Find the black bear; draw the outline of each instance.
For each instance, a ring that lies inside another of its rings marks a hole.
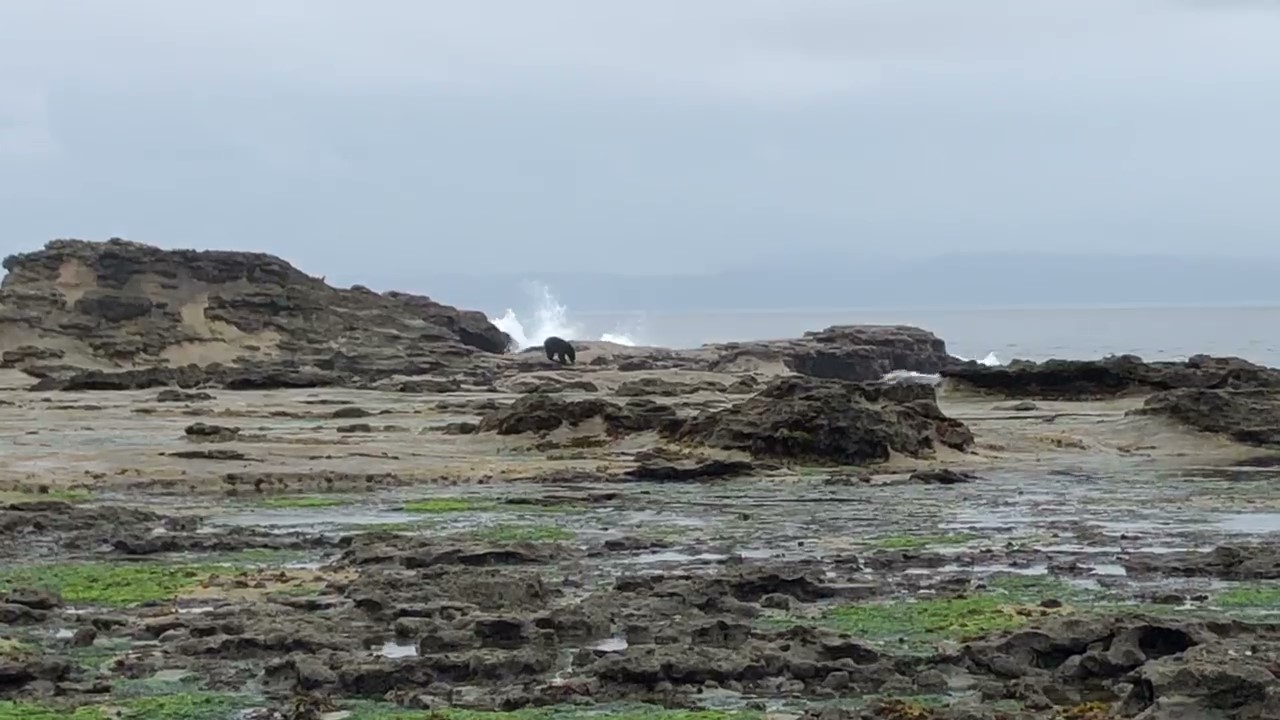
[[[569,342],[558,337],[553,336],[547,338],[544,342],[544,349],[548,359],[563,364],[572,363],[576,363],[575,351],[573,347]]]

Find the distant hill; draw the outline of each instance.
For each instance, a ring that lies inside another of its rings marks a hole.
[[[715,274],[653,277],[600,273],[564,273],[473,275],[443,273],[369,281],[388,288],[422,292],[457,306],[499,312],[508,306],[525,307],[530,299],[525,284],[531,280],[545,284],[575,312],[670,311],[956,306],[1054,306],[1096,304],[1280,304],[1280,259],[1197,257],[968,253],[913,260],[860,260],[848,257],[780,259]]]

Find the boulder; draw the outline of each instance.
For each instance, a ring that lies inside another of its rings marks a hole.
[[[1015,360],[1008,365],[991,367],[975,363],[952,365],[941,370],[941,376],[960,386],[1007,397],[1055,400],[1085,400],[1184,388],[1223,389],[1228,388],[1280,388],[1280,370],[1254,364],[1240,358],[1197,355],[1184,362],[1146,362],[1134,355],[1121,355],[1095,360],[1051,360],[1039,363]]]
[[[635,467],[623,473],[622,479],[630,481],[657,482],[692,482],[722,479],[749,474],[753,469],[752,463],[745,461],[701,458],[671,459],[652,458],[643,460]]]
[[[1280,645],[1274,642],[1257,642],[1237,645],[1227,642],[1188,649],[1184,652],[1151,659],[1135,671],[1130,691],[1121,704],[1122,715],[1153,720],[1160,718],[1275,718],[1280,712],[1280,685],[1277,681],[1277,670],[1280,666]]]
[[[289,358],[296,373],[314,370],[331,373],[340,381],[380,379],[397,374],[420,374],[455,366],[479,354],[506,352],[511,340],[478,312],[464,311],[421,296],[397,292],[377,293],[364,288],[338,289],[302,272],[277,256],[249,252],[170,250],[114,239],[104,242],[54,240],[38,251],[10,256],[2,263],[8,272],[0,286],[0,337],[22,338],[22,345],[1,348],[6,363],[21,367],[57,359],[83,369],[130,368],[164,368],[166,353],[179,347],[240,366],[260,362],[256,373],[242,379],[242,387],[299,387],[298,378],[272,376],[282,368],[270,366],[279,358]],[[110,383],[100,378],[76,383],[84,389],[157,386],[156,378],[127,377]]]
[[[945,469],[938,469],[917,471],[909,476],[909,481],[922,484],[947,485],[969,483],[979,479],[975,474]]]
[[[915,457],[930,457],[940,445],[964,451],[973,445],[973,435],[962,422],[946,417],[938,407],[932,386],[860,383],[787,375],[768,384],[760,393],[728,409],[703,413],[689,420],[674,433],[675,439],[725,449],[744,450],[758,457],[853,465],[888,461],[892,451]]]

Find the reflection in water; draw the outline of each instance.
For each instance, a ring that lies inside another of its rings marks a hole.
[[[418,657],[418,647],[414,644],[404,644],[393,641],[388,641],[382,646],[381,651],[382,656],[389,658],[393,658]]]
[[[1280,513],[1239,513],[1220,516],[1217,526],[1224,531],[1234,533],[1259,534],[1280,532]]]

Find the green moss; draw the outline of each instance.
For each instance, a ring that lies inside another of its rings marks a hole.
[[[260,504],[264,507],[275,509],[291,509],[328,508],[346,505],[347,501],[338,498],[314,496],[299,496],[295,497],[282,497],[266,499]]]
[[[19,640],[7,638],[0,638],[0,658],[11,658],[22,657],[30,654],[34,650],[31,646]]]
[[[392,532],[398,533],[409,532],[419,532],[432,526],[430,522],[395,522],[360,524],[344,526],[345,531],[355,533]]]
[[[991,595],[876,604],[847,605],[831,609],[826,617],[829,623],[841,630],[866,640],[885,641],[899,640],[908,645],[915,645],[939,639],[964,640],[1018,627],[1026,622],[1026,618],[1017,615],[1007,609],[1005,599]]]
[[[430,514],[436,514],[492,510],[497,506],[490,502],[483,502],[461,498],[438,498],[413,501],[405,503],[402,509],[407,512]]]
[[[477,539],[495,542],[517,542],[521,541],[536,542],[554,542],[571,540],[576,536],[572,531],[555,525],[528,525],[502,524],[487,527],[473,531],[468,534]]]
[[[55,490],[43,493],[32,492],[0,491],[0,504],[42,501],[57,501],[71,503],[85,502],[91,499],[92,495],[86,491],[63,490],[59,491]]]
[[[1076,586],[1046,575],[1015,575],[996,576],[987,580],[985,591],[964,597],[843,605],[830,610],[824,617],[825,621],[841,630],[867,640],[885,642],[900,642],[907,647],[917,647],[942,639],[963,641],[1017,628],[1028,622],[1036,613],[1016,610],[1036,605],[1046,599],[1055,599],[1071,605],[1082,604],[1086,612],[1120,612],[1118,608],[1128,608],[1123,612],[1139,612],[1139,607],[1103,602],[1110,597],[1104,593]],[[1066,611],[1077,612],[1073,606]]]
[[[20,586],[36,587],[58,592],[68,603],[119,606],[174,598],[183,590],[196,586],[218,568],[206,566],[166,565],[135,563],[75,563],[26,566],[0,570],[0,590]]]
[[[895,549],[902,550],[917,549],[930,546],[961,545],[978,539],[977,535],[966,533],[957,533],[955,534],[923,535],[898,535],[881,538],[874,543],[879,547],[886,549]]]
[[[1280,609],[1280,585],[1263,585],[1242,585],[1218,594],[1214,598],[1214,602],[1218,607],[1234,609],[1260,609],[1265,610]]]
[[[170,694],[139,698],[124,703],[125,712],[124,717],[129,720],[229,720],[236,711],[246,705],[245,699],[236,696],[208,693],[193,692],[189,693]]]
[[[0,701],[0,720],[105,720],[106,716],[100,708],[94,707],[83,707],[72,710],[59,709],[27,702]]]
[[[123,720],[229,720],[238,710],[248,706],[245,699],[238,696],[196,692],[173,694],[169,694],[135,698],[109,704],[84,706],[73,709],[22,702],[0,702],[0,720],[105,720],[109,718],[119,718]]]

